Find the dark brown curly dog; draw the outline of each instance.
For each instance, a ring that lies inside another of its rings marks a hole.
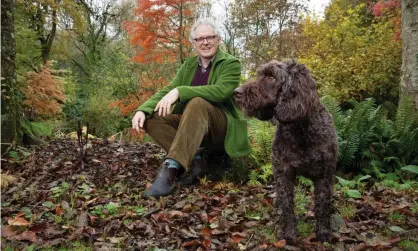
[[[272,161],[276,186],[279,221],[278,237],[290,243],[294,242],[296,238],[296,218],[294,212],[294,186],[296,175],[302,175],[313,180],[315,192],[316,237],[321,241],[330,241],[331,235],[331,228],[330,223],[333,183],[338,157],[337,138],[331,115],[327,111],[324,105],[320,101],[316,88],[316,84],[309,71],[304,65],[293,62],[285,62],[271,61],[259,67],[256,79],[236,89],[234,93],[235,102],[244,112],[248,116],[255,117],[261,120],[272,120],[276,125],[275,139],[272,148],[273,152]]]

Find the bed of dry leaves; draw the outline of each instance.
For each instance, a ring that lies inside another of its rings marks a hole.
[[[361,199],[344,199],[339,191],[335,191],[335,204],[349,206],[355,211],[348,217],[339,216],[337,208],[333,218],[334,242],[324,245],[317,242],[312,231],[301,235],[293,247],[274,237],[275,214],[274,205],[275,194],[271,185],[257,187],[226,182],[211,182],[207,180],[196,186],[179,188],[173,195],[160,199],[142,200],[140,194],[152,180],[164,155],[163,151],[152,143],[139,144],[110,142],[101,140],[93,140],[89,146],[84,164],[80,164],[76,141],[56,140],[35,150],[26,160],[18,163],[2,161],[2,174],[13,175],[16,179],[2,189],[1,227],[2,250],[56,250],[60,247],[66,247],[70,250],[76,250],[72,244],[76,242],[95,250],[277,250],[282,248],[286,250],[403,250],[398,244],[405,239],[416,241],[418,233],[418,215],[412,209],[418,196],[414,190],[402,191],[374,186],[364,193]],[[298,215],[301,226],[314,226],[312,195],[307,189],[308,202],[303,213]],[[398,222],[392,215],[399,215]]]

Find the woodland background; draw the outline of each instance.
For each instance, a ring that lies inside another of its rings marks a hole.
[[[342,197],[358,199],[368,194],[364,184],[378,185],[417,198],[418,178],[418,37],[417,28],[418,4],[412,0],[331,0],[321,17],[308,12],[306,0],[288,1],[249,0],[217,1],[217,6],[222,8],[222,13],[213,13],[214,1],[182,0],[101,1],[85,0],[4,0],[2,4],[1,120],[2,126],[2,162],[3,166],[2,187],[16,179],[13,175],[24,167],[33,156],[45,159],[28,146],[77,138],[78,121],[87,126],[89,137],[122,143],[136,142],[142,146],[149,146],[150,138],[130,129],[134,110],[148,98],[169,82],[185,59],[194,54],[188,38],[190,27],[197,17],[214,16],[220,20],[224,50],[240,59],[243,65],[242,83],[254,76],[258,65],[272,59],[282,60],[294,59],[307,65],[315,77],[322,100],[332,114],[338,134],[339,146],[338,182],[336,189]],[[272,179],[270,158],[272,137],[274,129],[270,124],[248,119],[253,153],[244,160],[231,160],[244,171],[239,182],[252,186],[268,186]],[[418,204],[408,200],[408,214],[395,211],[403,220],[402,226],[410,231],[413,226],[405,226],[407,219],[403,215],[417,218]],[[54,184],[55,189],[67,191],[65,183]],[[300,177],[301,186],[311,187],[311,182]],[[407,239],[407,244],[417,248],[416,239]],[[13,205],[17,200],[2,200],[2,205]],[[6,212],[16,218],[17,207]],[[51,201],[56,204],[61,194]],[[54,142],[47,147],[55,147]]]

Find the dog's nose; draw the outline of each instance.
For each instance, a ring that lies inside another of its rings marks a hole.
[[[233,95],[237,97],[241,97],[243,93],[243,87],[239,87],[235,89],[233,93]]]

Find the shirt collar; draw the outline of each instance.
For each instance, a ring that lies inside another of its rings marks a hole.
[[[202,67],[203,65],[202,66],[202,61],[200,55],[199,57],[198,55],[197,60],[198,65]],[[208,66],[212,65],[214,63],[216,56],[216,54],[210,61]]]

